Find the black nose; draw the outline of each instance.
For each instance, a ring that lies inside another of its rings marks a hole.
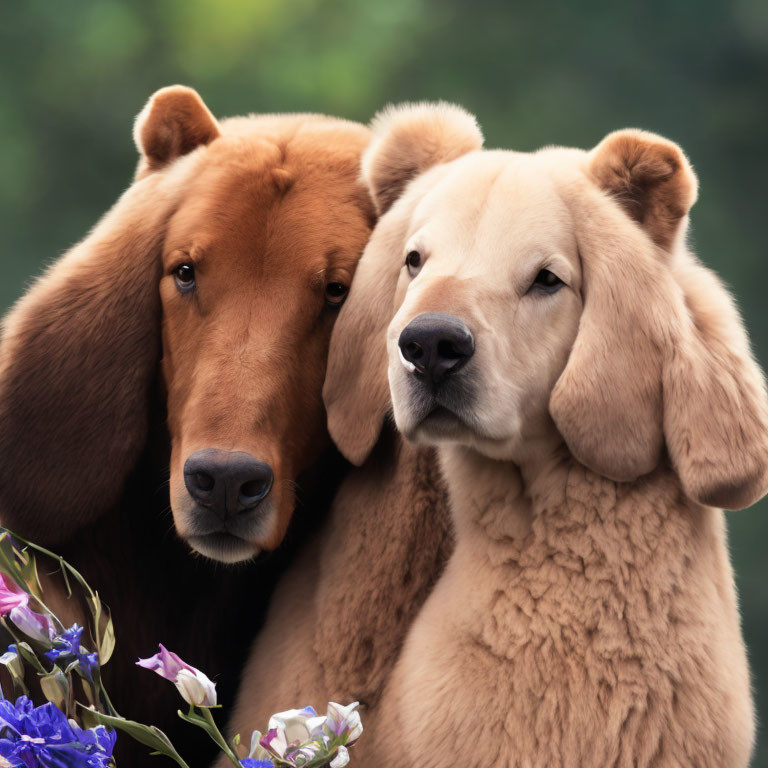
[[[205,449],[194,453],[187,458],[184,467],[184,478],[188,492],[200,505],[212,509],[222,520],[254,508],[268,495],[273,482],[273,471],[267,463],[257,460],[249,453],[237,451],[232,452],[214,449]]]
[[[474,354],[475,348],[473,335],[465,323],[455,316],[441,313],[426,313],[418,316],[408,324],[401,334],[398,342],[403,358],[414,367],[414,373],[425,378],[435,385],[440,384],[445,378],[461,369]]]

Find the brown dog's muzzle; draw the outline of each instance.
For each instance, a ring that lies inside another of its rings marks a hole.
[[[193,525],[197,535],[207,535],[224,531],[243,536],[253,529],[259,515],[259,506],[270,492],[274,478],[272,469],[267,463],[257,460],[247,452],[206,449],[195,452],[189,456],[184,465],[184,479],[187,490],[196,504],[191,513]]]

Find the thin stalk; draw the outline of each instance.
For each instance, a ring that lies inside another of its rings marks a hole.
[[[199,707],[210,728],[209,734],[213,740],[227,756],[230,760],[237,768],[241,768],[241,763],[217,726],[209,708],[203,707]]]

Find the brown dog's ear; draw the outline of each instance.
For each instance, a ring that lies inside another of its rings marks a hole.
[[[137,174],[138,179],[202,145],[208,144],[220,135],[218,123],[195,90],[184,86],[176,85],[163,88],[154,93],[136,119],[134,130],[134,140],[142,158]]]
[[[55,263],[16,305],[5,320],[0,350],[0,517],[3,525],[43,543],[57,543],[90,522],[114,505],[146,439],[150,390],[159,358],[159,303],[160,249],[172,202],[170,194],[162,190],[162,176],[153,175],[134,184],[86,238]]]
[[[374,137],[363,157],[363,174],[379,213],[384,214],[401,194],[410,180],[437,164],[448,162],[472,151],[482,149],[483,136],[475,118],[460,107],[445,103],[421,103],[387,107],[381,111],[372,122]]]
[[[613,196],[630,216],[642,227],[657,245],[665,249],[670,248],[683,220],[696,200],[697,194],[697,179],[687,159],[679,146],[657,135],[639,130],[628,129],[611,133],[592,151],[589,169],[598,186]]]
[[[364,462],[377,440],[390,404],[387,368],[386,330],[394,313],[395,290],[404,260],[403,248],[408,224],[406,213],[393,210],[380,220],[358,265],[348,299],[341,311],[332,335],[324,393],[330,434],[341,451],[352,463],[359,465]],[[374,137],[363,158],[363,175],[379,213],[384,214],[405,191],[410,181],[433,166],[453,160],[482,146],[482,136],[474,118],[461,108],[442,103],[398,106],[385,109],[372,122]]]

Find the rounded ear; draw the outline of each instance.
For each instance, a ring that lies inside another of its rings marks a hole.
[[[600,188],[614,197],[628,215],[638,223],[658,246],[668,250],[673,243],[683,221],[697,198],[697,179],[680,146],[657,135],[640,130],[626,129],[609,134],[590,154],[589,171]]]
[[[394,313],[395,292],[404,257],[402,253],[408,222],[407,211],[394,209],[380,219],[358,265],[348,298],[341,310],[331,338],[327,371],[323,393],[331,436],[342,453],[354,464],[361,466],[376,443],[387,413],[391,407],[387,374],[386,330]],[[474,118],[461,108],[444,103],[391,106],[377,115],[372,124],[374,136],[362,159],[363,176],[379,213],[384,215],[402,197],[410,181],[430,168],[482,147],[482,135]]]
[[[137,175],[137,179],[162,167],[202,145],[208,144],[220,135],[219,125],[196,91],[188,87],[175,85],[163,88],[154,93],[136,119],[134,129],[134,140],[142,158]]]
[[[460,107],[443,102],[434,104],[424,103],[390,106],[378,113],[372,122],[374,138],[363,156],[362,166],[364,179],[368,185],[379,214],[385,213],[400,196],[410,180],[437,164],[448,162],[465,154],[482,148],[483,137],[475,117]]]
[[[133,185],[87,237],[56,262],[15,306],[5,320],[0,349],[0,514],[2,524],[42,543],[59,542],[109,509],[119,498],[125,479],[146,442],[149,396],[159,357],[159,301],[160,251],[167,219],[174,201],[161,187],[162,177],[154,175]]]

